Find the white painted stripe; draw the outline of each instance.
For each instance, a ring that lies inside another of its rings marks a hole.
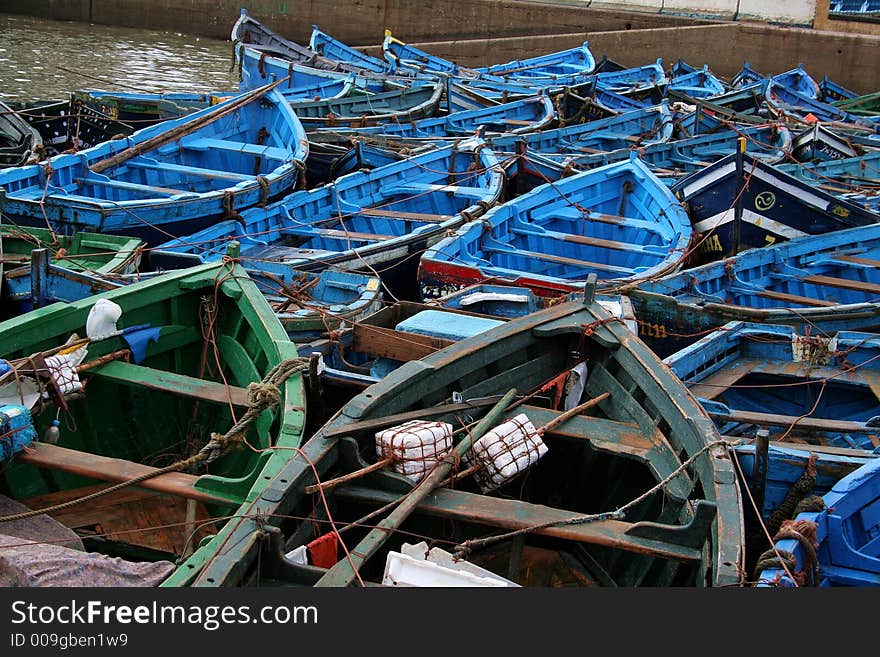
[[[758,214],[750,210],[744,209],[742,217],[744,221],[778,236],[790,239],[807,235],[806,233]],[[694,230],[701,233],[717,228],[734,220],[735,213],[733,209],[729,209],[699,222],[694,226]]]
[[[736,164],[735,161],[728,164],[709,175],[702,177],[698,180],[686,186],[683,190],[683,195],[685,199],[689,198],[692,194],[699,191],[713,183],[725,177],[730,173],[736,171]]]

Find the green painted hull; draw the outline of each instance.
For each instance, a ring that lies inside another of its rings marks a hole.
[[[97,274],[116,273],[130,273],[134,271],[140,259],[140,251],[145,243],[140,239],[121,236],[81,232],[71,236],[53,233],[47,229],[9,225],[1,225],[0,230],[0,240],[2,240],[4,271],[8,276],[15,268],[29,265],[32,249],[45,248],[50,250],[53,263],[70,270]]]
[[[323,482],[362,469],[375,461],[374,432],[415,418],[445,420],[456,426],[476,420],[511,387],[527,395],[586,357],[590,372],[581,400],[611,393],[594,408],[545,435],[549,453],[528,472],[493,493],[483,493],[468,479],[437,489],[420,502],[398,532],[390,532],[384,545],[360,570],[365,583],[381,581],[386,551],[425,539],[451,551],[450,544],[553,521],[561,524],[527,532],[522,548],[509,541],[471,553],[470,560],[506,577],[515,570],[520,584],[554,585],[681,586],[728,585],[739,583],[743,550],[741,503],[732,464],[713,425],[682,384],[620,321],[613,320],[598,304],[571,302],[520,318],[406,364],[352,399],[303,446],[304,457],[293,457],[250,508],[261,518],[239,518],[226,525],[228,549],[200,573],[196,585],[345,585],[353,581],[343,551],[331,571],[311,563],[296,566],[282,555],[331,530],[320,495],[305,494],[305,488],[316,483],[315,471]],[[362,523],[365,514],[412,491],[412,481],[384,468],[323,491],[348,550],[364,555],[358,543],[387,512]],[[523,410],[538,427],[559,416],[549,392],[537,395],[505,418]],[[657,491],[629,509],[623,519],[563,524],[560,519],[618,509],[654,487]],[[661,485],[692,456],[687,472]],[[524,567],[526,557],[538,560],[535,569]]]
[[[280,362],[297,357],[296,349],[254,283],[240,266],[228,262],[196,267],[111,291],[73,303],[57,303],[0,324],[0,353],[7,361],[59,347],[74,333],[84,335],[87,316],[98,298],[111,300],[122,308],[118,329],[146,324],[161,329],[157,341],[147,343],[146,356],[140,364],[116,361],[90,368],[81,375],[85,383],[83,393],[67,400],[68,410],[61,412],[61,436],[56,446],[36,445],[36,459],[56,448],[73,451],[87,459],[95,455],[125,460],[126,464],[159,468],[197,453],[213,433],[225,434],[233,425],[232,406],[239,420],[245,412],[248,384],[259,381]],[[224,517],[234,513],[283,465],[300,443],[305,418],[303,378],[297,373],[279,386],[282,401],[276,409],[262,411],[247,431],[247,445],[239,445],[205,467],[199,466],[185,477],[172,474],[172,495],[199,500],[209,515],[221,519],[213,526],[221,528]],[[56,467],[42,463],[37,467],[20,454],[0,472],[0,493],[20,500],[93,486],[101,481],[118,481],[118,468],[88,476],[61,463]],[[85,364],[128,347],[121,336],[90,342]],[[49,403],[33,418],[38,436],[42,436],[56,415],[56,405]],[[182,584],[193,569],[191,560],[170,578]],[[207,555],[216,543],[205,537],[195,555]],[[157,477],[141,486],[166,493]],[[178,554],[159,554],[157,558],[175,560]]]

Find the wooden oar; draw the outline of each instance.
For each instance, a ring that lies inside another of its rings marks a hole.
[[[322,576],[315,586],[322,587],[330,586],[339,587],[349,586],[355,578],[360,566],[379,549],[393,532],[408,518],[422,500],[430,494],[442,480],[446,478],[457,459],[447,458],[436,466],[415,488],[402,499],[401,503],[362,540],[350,553],[349,557],[339,561]],[[454,449],[454,454],[460,458],[470,450],[474,442],[490,429],[504,412],[516,395],[516,388],[509,390],[499,402],[493,406],[471,433],[466,435]]]
[[[282,79],[254,90],[227,105],[221,106],[197,119],[190,121],[171,130],[155,136],[94,164],[88,168],[93,172],[98,173],[124,162],[143,153],[180,138],[225,116],[237,110],[241,107],[261,97],[289,78],[286,77]]]

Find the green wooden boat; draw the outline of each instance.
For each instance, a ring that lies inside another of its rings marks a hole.
[[[138,562],[176,562],[197,546],[201,556],[215,549],[210,537],[254,494],[258,495],[300,443],[305,417],[301,359],[262,294],[240,266],[231,261],[170,273],[71,303],[57,303],[0,324],[0,355],[15,368],[0,376],[0,397],[30,406],[37,437],[46,437],[18,453],[0,471],[0,493],[33,509],[43,509],[76,500],[106,487],[98,482],[143,481],[87,502],[51,512],[52,518],[76,531],[87,550]],[[247,388],[274,373],[280,404],[254,407],[258,395]],[[49,366],[50,354],[69,354],[82,385]],[[235,423],[249,417],[214,460],[205,458]],[[166,472],[169,466],[199,454],[187,468]],[[99,309],[110,307],[108,323],[101,327],[96,320]],[[75,347],[84,341],[88,353],[77,366]],[[8,513],[0,517],[0,535],[12,524]],[[112,306],[113,301],[121,311],[114,328]],[[294,374],[278,378],[278,366]],[[40,389],[48,396],[38,401]]]
[[[482,567],[522,585],[694,586],[738,584],[742,560],[742,513],[733,467],[714,427],[685,388],[629,330],[594,301],[589,287],[584,301],[571,301],[513,320],[404,365],[353,398],[303,446],[303,454],[293,457],[254,501],[249,514],[225,525],[226,547],[194,580],[194,585],[367,585],[383,580],[383,566],[391,554],[423,539],[450,552],[462,547],[469,565]],[[417,485],[376,456],[376,433],[413,419],[446,421],[459,429],[466,422],[475,440],[485,428],[522,411],[542,428],[548,452],[530,469],[494,491],[485,492],[469,477],[439,481],[452,473],[450,457]],[[585,362],[588,373],[584,390],[560,395],[575,404],[575,415],[554,427],[548,425],[565,418],[555,401],[555,384],[569,383]],[[318,549],[336,529],[346,548],[333,553]],[[498,532],[524,531],[498,541]],[[315,494],[316,474],[321,478],[322,495]]]
[[[832,105],[852,114],[869,117],[876,116],[880,116],[880,92],[868,94],[849,99],[845,99],[833,102]]]
[[[0,226],[2,246],[3,297],[12,306],[4,311],[17,314],[57,301],[71,301],[81,297],[80,286],[74,286],[69,276],[74,272],[83,273],[100,278],[112,274],[130,274],[137,270],[145,243],[138,238],[82,232],[70,236],[54,233],[48,229],[4,224]],[[41,251],[36,257],[46,261],[41,263],[31,263],[34,250]],[[102,291],[96,288],[93,293]]]

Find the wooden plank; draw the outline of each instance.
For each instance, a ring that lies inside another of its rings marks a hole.
[[[796,295],[768,290],[766,289],[756,293],[756,296],[809,306],[826,307],[838,305],[837,303]]]
[[[689,387],[692,394],[696,397],[712,400],[723,393],[732,385],[757,368],[760,364],[758,360],[743,359],[737,361],[730,366],[723,368],[707,377],[701,381]]]
[[[284,162],[292,160],[293,156],[291,152],[281,148],[241,142],[237,142],[220,139],[202,137],[195,139],[183,139],[180,143],[183,148],[194,150],[222,150],[263,157]]]
[[[186,193],[182,190],[146,185],[118,180],[104,180],[96,178],[75,178],[73,181],[80,185],[91,185],[100,186],[154,195],[173,196]]]
[[[409,212],[394,210],[389,210],[374,208],[364,208],[357,213],[363,216],[371,216],[410,221],[417,221],[427,223],[443,223],[453,218],[452,215],[445,215],[421,213]]]
[[[30,450],[20,452],[14,461],[45,469],[49,469],[115,483],[126,481],[155,471],[155,468],[126,460],[97,455],[45,443],[34,443]],[[198,501],[229,504],[230,500],[196,489],[195,484],[199,477],[183,473],[175,472],[162,474],[140,482],[137,487]]]
[[[204,178],[237,181],[248,181],[253,179],[253,176],[233,172],[200,168],[198,167],[179,165],[167,162],[133,159],[128,162],[128,166],[169,172],[182,174],[186,176],[196,176]]]
[[[415,512],[512,530],[526,528],[553,521],[563,521],[579,514],[546,506],[443,488],[435,491],[424,499],[418,506]],[[701,550],[669,544],[654,540],[632,536],[625,533],[634,524],[621,521],[608,520],[600,522],[571,525],[561,525],[535,530],[535,534],[582,543],[592,544],[660,558],[684,562],[696,563],[701,560]],[[344,485],[336,489],[336,497],[356,502],[379,505],[388,503],[400,497],[396,493],[355,486]]]
[[[563,234],[561,238],[565,241],[579,244],[629,252],[648,253],[643,246],[626,243],[618,241],[572,234]],[[659,254],[651,254],[656,256],[661,257]]]
[[[867,427],[863,422],[858,422],[807,417],[801,418],[793,416],[738,410],[732,410],[730,414],[718,413],[709,411],[709,415],[714,418],[760,425],[788,427],[796,422],[796,428],[815,431],[867,434],[880,434],[880,429],[873,427]]]
[[[627,274],[632,274],[633,270],[628,268],[582,260],[561,256],[519,249],[515,251],[489,246],[484,246],[483,250],[509,254],[513,256],[519,256],[581,267],[598,269]]]
[[[633,457],[646,462],[651,452],[656,448],[656,443],[643,433],[636,423],[627,423],[589,416],[578,415],[549,431],[546,436],[576,440],[587,440],[598,450],[617,454],[626,457]],[[558,411],[528,405],[524,405],[519,409],[526,414],[535,426],[544,426],[562,413]]]
[[[128,385],[139,386],[219,404],[227,405],[231,402],[235,406],[248,407],[248,391],[244,388],[230,386],[188,376],[119,361],[112,361],[94,369],[85,371],[86,375],[97,376]]]
[[[420,359],[453,343],[451,340],[399,331],[393,329],[356,323],[353,329],[352,336],[352,350],[404,361]]]
[[[834,259],[852,263],[865,265],[873,267],[880,268],[880,260],[869,259],[856,256],[836,255]]]
[[[804,282],[810,283],[818,285],[858,291],[876,294],[880,294],[880,284],[846,279],[822,275],[813,275],[804,277]]]
[[[334,229],[314,228],[303,234],[311,234],[315,233],[320,236],[333,238],[369,241],[383,241],[391,239],[392,236],[377,234]]]

